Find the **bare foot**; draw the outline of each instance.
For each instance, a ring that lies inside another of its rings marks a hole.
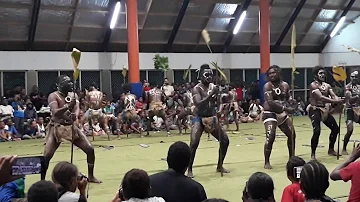
[[[194,178],[194,176],[192,172],[193,171],[188,171],[187,177],[192,178]]]
[[[102,181],[97,179],[96,177],[92,176],[93,177],[89,177],[88,179],[90,183],[94,183],[101,184],[102,182]]]
[[[222,169],[222,172],[225,173],[230,173],[230,171],[224,168],[223,168],[219,169],[221,168],[217,168],[216,171],[217,172],[221,172],[221,169]]]
[[[347,151],[348,150],[342,150],[342,155],[349,155]]]
[[[184,134],[182,133],[178,133],[179,136],[182,136]]]
[[[337,152],[335,152],[335,151],[331,149],[332,150],[328,150],[328,155],[331,156],[337,156]]]
[[[316,161],[318,160],[316,159],[315,154],[312,154],[311,156],[311,160]]]
[[[264,168],[267,169],[272,169],[272,167],[269,162],[267,163],[265,163]]]
[[[171,136],[170,132],[167,132],[167,136],[170,137],[171,137]]]

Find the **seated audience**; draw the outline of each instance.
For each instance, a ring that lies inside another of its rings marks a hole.
[[[266,202],[275,202],[274,195],[273,190],[274,192],[274,184],[272,179],[268,174],[261,172],[257,172],[253,174],[252,174],[246,184],[245,190],[243,191],[243,195],[242,200],[245,202],[259,202],[257,201]]]
[[[36,120],[31,120],[28,125],[24,132],[24,136],[23,134],[22,139],[29,139],[44,138],[45,136],[39,133],[38,130],[38,126]]]
[[[355,202],[360,201],[360,161],[356,161],[360,156],[360,144],[357,145],[357,146],[349,157],[346,161],[335,168],[330,175],[330,178],[335,181],[339,180],[343,180],[345,182],[351,180],[351,187],[348,202]]]
[[[138,169],[132,169],[126,173],[122,181],[121,187],[119,191],[117,193],[112,201],[113,202],[148,202],[165,202],[164,198],[158,197],[150,197],[150,180],[148,175],[145,171]]]
[[[12,136],[15,138],[21,138],[22,135],[18,133],[17,129],[16,129],[12,120],[13,119],[8,119],[4,121],[5,125],[6,123],[5,128],[10,134]]]
[[[152,189],[152,195],[157,196],[164,198],[166,202],[200,202],[207,199],[206,192],[201,184],[188,177],[184,175],[186,171],[189,164],[190,158],[190,148],[186,143],[178,141],[171,145],[168,151],[167,160],[168,166],[168,170],[163,172],[158,173],[150,176],[150,181]]]
[[[26,104],[26,107],[24,111],[24,116],[25,120],[37,119],[37,112],[34,106],[31,102],[30,102]]]
[[[2,120],[11,119],[13,116],[14,109],[13,108],[11,105],[8,105],[8,101],[6,99],[2,99],[1,101],[0,108],[0,120]]]
[[[310,161],[303,166],[300,177],[300,186],[302,191],[305,195],[305,197],[306,201],[319,202],[333,202],[334,200],[324,194],[329,186],[329,175],[328,171],[324,165],[317,161]]]
[[[292,156],[287,163],[286,167],[287,175],[288,178],[292,184],[284,188],[282,196],[281,202],[304,202],[305,200],[304,195],[301,190],[299,182],[300,177],[300,173],[297,168],[301,169],[304,164],[305,166],[305,161],[301,158],[296,156]]]
[[[86,196],[87,178],[82,176],[78,171],[77,167],[74,165],[68,162],[58,162],[60,163],[56,164],[53,170],[52,175],[52,180],[55,184],[58,191],[59,197],[59,202],[85,202],[87,201]],[[80,194],[76,193],[76,189],[79,189]]]
[[[27,195],[27,202],[58,202],[58,193],[54,183],[53,183],[49,181],[39,181],[35,183],[29,188]]]
[[[45,137],[46,135],[46,128],[44,124],[44,121],[43,117],[38,117],[37,123],[38,133],[40,137]]]
[[[6,130],[4,121],[0,121],[0,142],[12,141],[14,139],[11,134],[8,130]]]

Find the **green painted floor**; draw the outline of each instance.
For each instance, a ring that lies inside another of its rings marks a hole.
[[[207,134],[204,134],[198,149],[194,165],[195,180],[199,181],[204,186],[208,196],[222,198],[232,201],[240,201],[244,184],[251,174],[257,171],[267,172],[273,179],[275,183],[275,198],[280,201],[283,188],[289,184],[286,175],[285,167],[288,156],[286,144],[286,138],[282,137],[277,138],[274,144],[271,162],[274,169],[269,171],[263,170],[263,154],[264,130],[262,122],[257,123],[240,124],[241,132],[236,134],[229,131],[230,145],[224,166],[232,172],[221,178],[219,173],[215,172],[217,160],[218,142],[212,141],[207,141]],[[125,172],[133,168],[141,168],[152,174],[167,169],[167,163],[160,159],[166,157],[168,148],[173,142],[181,140],[189,143],[189,135],[168,137],[163,133],[152,133],[150,137],[140,138],[136,135],[118,140],[109,141],[105,138],[98,138],[93,144],[95,148],[96,157],[95,176],[104,181],[102,185],[90,184],[89,202],[104,202],[109,201],[117,190]],[[43,140],[30,140],[25,141],[6,143],[0,143],[0,155],[16,154],[20,155],[41,155],[43,151]],[[312,133],[309,119],[305,117],[296,117],[294,121],[297,134],[296,153],[307,161],[310,160],[310,147],[301,146],[304,144],[309,144]],[[329,172],[345,159],[342,157],[338,162],[335,157],[327,157],[327,150],[329,130],[323,125],[322,135],[319,144],[326,148],[318,148],[317,158],[328,167]],[[351,183],[331,182],[327,194],[333,197],[344,196],[340,199],[345,202]],[[62,144],[56,153],[51,162],[47,179],[50,179],[50,174],[54,165],[60,161],[70,161],[70,144]],[[74,161],[81,172],[87,173],[86,157],[81,150],[75,149],[74,156]],[[26,190],[33,183],[41,178],[37,174],[26,177]],[[359,134],[360,128],[356,125],[352,139],[360,139]],[[116,148],[110,150],[104,150],[100,145],[112,145]],[[341,133],[343,136],[346,132],[344,121],[341,126]],[[150,148],[143,148],[138,145],[142,143],[149,144]],[[247,136],[255,137],[254,141],[246,140]],[[349,148],[353,146],[351,142]]]

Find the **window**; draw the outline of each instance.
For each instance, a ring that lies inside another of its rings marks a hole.
[[[258,78],[257,74],[258,70],[256,69],[246,69],[245,72],[245,82],[247,85],[248,86],[253,82],[254,82],[259,79]]]
[[[101,85],[100,82],[100,71],[81,71],[81,88],[84,89],[88,89],[91,85],[95,85],[99,90]]]
[[[197,80],[198,73],[196,69],[192,69],[190,73],[191,73],[191,80],[190,81],[196,84],[198,83],[198,78]]]
[[[185,81],[184,78],[183,79],[185,72],[188,70],[174,70],[174,83],[179,84],[183,84],[187,82],[188,82],[191,72],[190,74],[190,71],[187,77]]]
[[[122,71],[111,71],[111,82],[112,92],[116,92],[118,91],[122,92],[121,87],[122,89],[122,85],[128,82],[128,77],[127,75],[125,79],[124,76],[123,78]]]
[[[235,83],[242,82],[243,80],[243,70],[241,69],[230,69],[230,82]]]
[[[310,85],[313,81],[313,77],[312,68],[308,68],[306,69],[307,77],[307,87],[306,85],[307,89],[308,89]]]
[[[163,71],[155,70],[151,70],[153,71],[148,71],[148,81],[152,87],[154,85],[159,85],[163,84],[164,78],[164,73]]]
[[[40,92],[41,92],[45,95],[47,95],[52,92],[56,91],[56,82],[58,75],[58,71],[38,71],[38,87]]]
[[[25,78],[25,72],[3,72],[3,80],[4,90],[11,89],[12,89],[17,86],[23,87],[24,88],[26,87]]]
[[[294,83],[295,87],[293,88],[298,89],[305,89],[304,83],[305,77],[305,69],[297,69],[295,70],[299,73],[294,75],[295,77]]]

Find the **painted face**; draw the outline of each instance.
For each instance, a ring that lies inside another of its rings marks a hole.
[[[213,73],[211,69],[205,69],[202,74],[201,77],[202,82],[207,83],[211,83],[213,79]]]
[[[73,85],[72,81],[71,81],[70,77],[66,76],[65,76],[59,84],[59,88],[61,91],[65,91],[68,92],[72,91]]]
[[[357,84],[358,82],[358,71],[355,71],[350,74],[350,79],[352,84]]]
[[[321,80],[322,82],[326,80],[326,77],[325,70],[321,70],[323,69],[319,70],[317,76],[320,82]]]
[[[269,81],[273,82],[279,79],[279,77],[278,72],[274,69],[273,68],[269,70],[268,73],[268,77]]]

